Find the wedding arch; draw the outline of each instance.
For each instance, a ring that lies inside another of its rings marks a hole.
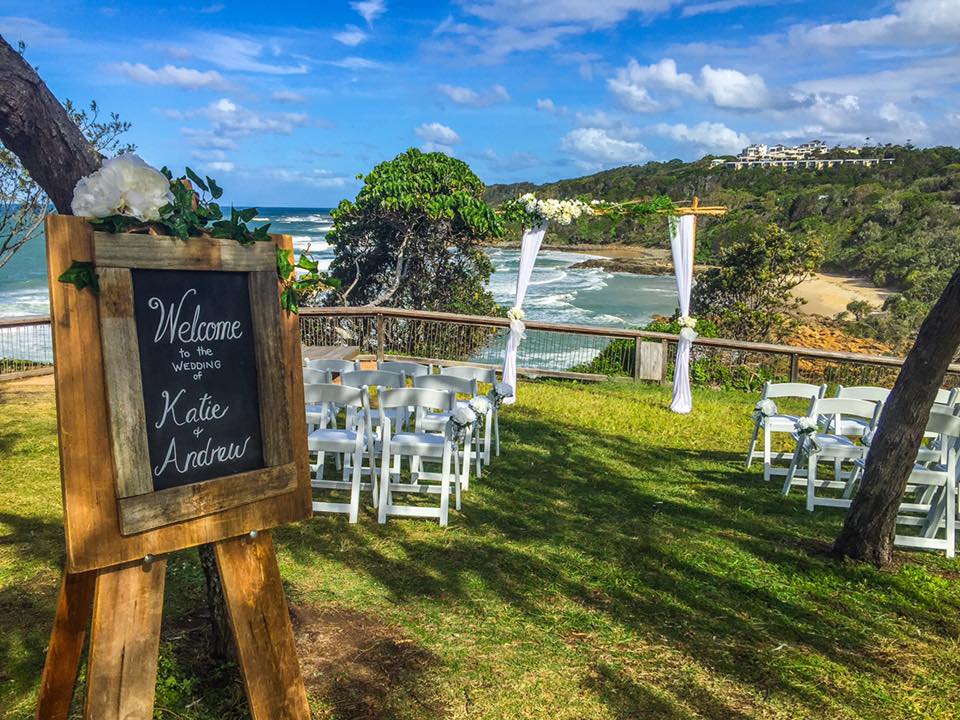
[[[696,236],[696,217],[701,216],[719,216],[727,213],[724,206],[701,206],[696,196],[689,205],[679,206],[664,195],[648,201],[634,200],[618,203],[595,200],[588,202],[576,200],[539,199],[531,192],[504,204],[502,211],[507,220],[517,221],[523,228],[514,304],[508,311],[510,329],[506,344],[503,369],[503,381],[516,388],[517,352],[525,334],[523,303],[542,242],[549,224],[567,225],[584,216],[605,216],[617,219],[628,217],[646,220],[658,215],[667,215],[678,295],[681,330],[677,348],[671,404],[671,411],[684,414],[692,411],[689,369],[691,348],[696,336],[696,320],[689,315],[690,296],[692,291]],[[508,404],[516,401],[516,390],[513,396],[504,400]]]

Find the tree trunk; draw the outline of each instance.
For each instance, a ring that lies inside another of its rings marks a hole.
[[[234,657],[231,628],[229,624],[222,585],[220,578],[214,550],[212,544],[198,546],[198,552],[206,583],[208,610],[210,614],[211,630],[211,636],[210,655],[216,659],[230,659]]]
[[[71,214],[70,206],[75,185],[83,177],[95,171],[101,165],[101,158],[34,70],[15,49],[0,36],[0,142],[18,157],[33,179],[42,187],[60,214]]]
[[[922,324],[914,345],[907,357],[888,400],[883,409],[877,432],[871,444],[862,484],[852,503],[834,547],[835,554],[869,562],[881,567],[891,563],[896,516],[923,437],[928,416],[949,365],[960,347],[960,268],[952,277],[938,301]]]
[[[99,168],[102,159],[35,71],[16,50],[0,36],[0,142],[18,157],[24,167],[49,197],[61,214],[73,214],[70,207],[76,182]],[[201,558],[207,582],[207,592],[212,625],[214,651],[222,650],[225,658],[232,649],[221,582],[211,547],[201,548]]]

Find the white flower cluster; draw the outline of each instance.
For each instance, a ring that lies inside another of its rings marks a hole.
[[[519,307],[514,306],[509,309],[506,314],[508,319],[512,321],[515,320],[523,321],[525,317],[524,311]]]
[[[578,200],[564,200],[550,199],[540,200],[532,193],[526,193],[520,197],[520,201],[529,214],[538,216],[544,220],[554,222],[563,225],[568,225],[583,215],[590,215],[594,213],[594,209],[588,204]]]
[[[448,440],[455,440],[463,436],[474,423],[477,417],[474,411],[470,407],[458,406],[452,413],[446,424],[445,434]]]
[[[817,440],[818,425],[815,419],[807,417],[800,417],[795,424],[795,429],[802,443],[803,452],[809,455],[819,453],[821,448]]]
[[[800,417],[795,424],[796,431],[800,434],[810,434],[816,432],[818,428],[817,422],[813,419],[808,417]]]
[[[78,181],[74,191],[71,207],[74,214],[78,216],[100,218],[116,215],[124,215],[147,221],[160,220],[160,208],[174,201],[168,178],[133,153],[125,153],[104,162],[100,169]]]
[[[503,382],[499,382],[492,387],[488,394],[488,397],[493,405],[498,408],[500,407],[504,399],[514,396],[514,389],[509,383]]]
[[[471,399],[468,404],[468,408],[473,411],[479,421],[483,420],[490,411],[492,407],[490,400],[486,397],[479,394]]]
[[[684,328],[696,329],[697,321],[695,318],[685,315],[684,315],[679,318],[679,325]]]
[[[753,413],[754,419],[759,421],[762,418],[769,417],[778,414],[779,411],[778,407],[774,401],[770,399],[765,399],[758,402],[755,407]]]

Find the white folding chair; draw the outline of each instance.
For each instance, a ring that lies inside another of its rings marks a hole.
[[[378,511],[379,522],[384,524],[389,516],[435,517],[443,527],[448,524],[450,489],[452,483],[455,495],[455,507],[459,510],[461,501],[461,482],[451,468],[460,440],[447,433],[438,434],[420,430],[419,422],[427,412],[453,411],[453,395],[444,391],[422,388],[403,388],[381,391],[379,396],[382,432],[381,441],[380,501]],[[390,411],[402,408],[415,408],[415,428],[410,430],[394,432]],[[399,504],[394,497],[403,494],[440,494],[439,507]],[[418,457],[421,464],[416,479],[401,483],[400,470],[403,456],[411,458]],[[422,465],[426,461],[440,464],[439,471],[427,472]],[[468,429],[462,441],[465,447],[469,446],[471,433]]]
[[[850,502],[848,497],[829,497],[817,496],[816,489],[827,489],[848,491],[848,482],[856,475],[856,462],[865,457],[868,447],[855,442],[845,435],[821,431],[821,424],[833,427],[842,427],[851,418],[865,419],[870,429],[875,427],[882,408],[882,403],[852,398],[815,398],[807,417],[809,424],[816,429],[808,435],[798,432],[796,426],[794,433],[797,443],[793,459],[782,489],[783,494],[787,495],[792,485],[805,485],[807,492],[807,511],[813,511],[816,506],[847,507]],[[820,479],[817,474],[819,465],[824,462],[833,463],[834,475],[832,480]],[[798,479],[796,471],[805,454],[806,458],[806,476]],[[843,466],[845,462],[853,466],[844,474]],[[821,418],[827,418],[822,424]]]
[[[337,359],[316,359],[312,360],[304,360],[304,367],[329,372],[333,376],[340,376],[345,373],[354,371],[358,369],[354,361]]]
[[[917,535],[895,534],[895,545],[916,548],[944,550],[948,558],[955,557],[956,539],[956,528],[958,452],[960,452],[960,418],[948,411],[933,409],[926,426],[926,433],[937,435],[940,439],[940,457],[937,462],[926,463],[922,451],[908,480],[904,500],[898,509],[897,524],[919,528]]]
[[[772,465],[776,461],[781,461],[792,456],[792,452],[780,451],[772,455],[772,433],[793,433],[799,416],[782,413],[778,411],[769,415],[759,415],[756,420],[746,459],[746,468],[750,467],[754,458],[762,456],[764,470],[763,479],[768,482],[772,475],[786,475],[790,469]],[[759,401],[790,398],[810,401],[824,396],[827,386],[802,383],[774,383],[766,382]],[[755,449],[760,431],[763,431],[763,451],[758,453]]]
[[[335,384],[318,384],[305,387],[305,397],[307,401],[322,408],[323,424],[308,434],[308,451],[317,454],[316,473],[311,482],[313,489],[350,490],[350,502],[312,502],[313,512],[348,513],[351,524],[358,521],[360,490],[370,490],[375,508],[379,502],[373,436],[370,416],[369,395],[366,387],[353,388]],[[327,451],[348,458],[343,464],[343,474],[340,480],[324,480],[324,456]],[[346,408],[345,428],[339,429],[333,419],[335,413],[333,406]],[[361,479],[364,451],[368,455],[371,478],[369,483],[363,483]]]
[[[359,370],[341,374],[341,384],[352,387],[358,387],[379,388],[389,389],[402,388],[406,386],[406,376],[401,372],[394,372],[378,370]],[[405,426],[410,416],[410,412],[399,409],[390,411],[394,414],[393,420],[394,428]],[[375,429],[380,427],[379,413],[373,413],[372,418],[373,425]]]
[[[871,386],[852,386],[848,387],[838,386],[836,397],[858,399],[882,403],[886,403],[891,390],[886,388]],[[849,417],[843,419],[842,427],[827,426],[828,431],[841,435],[851,437],[862,437],[869,429],[869,423],[861,418]]]
[[[432,366],[409,361],[378,361],[376,369],[388,372],[402,373],[408,378],[429,375],[433,373]]]
[[[426,375],[413,378],[414,387],[439,390],[453,394],[454,398],[452,407],[467,407],[472,399],[478,395],[477,380],[441,375]],[[451,415],[450,410],[441,412],[426,412],[418,425],[418,429],[428,432],[443,432]],[[473,451],[475,459],[477,478],[482,476],[481,463],[480,432],[475,430],[473,434]],[[464,490],[469,489],[469,481],[470,447],[465,447],[463,461],[467,468],[463,481]],[[466,396],[466,399],[456,399],[457,395]],[[459,454],[456,459],[459,472]],[[484,424],[489,423],[485,417]]]
[[[489,466],[491,459],[491,443],[495,456],[500,457],[500,443],[498,409],[495,403],[491,403],[492,409],[490,416],[483,429],[483,463]],[[440,374],[474,380],[493,386],[497,383],[496,369],[473,366],[440,366]]]

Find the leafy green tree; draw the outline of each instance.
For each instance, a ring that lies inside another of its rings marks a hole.
[[[779,338],[790,325],[790,312],[797,309],[801,301],[792,295],[791,290],[811,275],[822,260],[822,248],[818,237],[812,234],[803,236],[788,233],[771,223],[760,232],[753,233],[747,240],[738,242],[722,251],[719,265],[699,277],[692,294],[693,314],[710,320],[716,324],[722,335],[740,339],[760,341]]]
[[[329,272],[341,285],[340,302],[357,305],[376,305],[477,314],[493,314],[499,309],[485,285],[494,269],[481,244],[503,234],[503,226],[495,211],[483,200],[484,185],[464,162],[438,152],[425,153],[411,148],[391,160],[380,163],[363,179],[364,184],[354,201],[345,200],[332,212],[334,226],[327,238],[336,255]]]

